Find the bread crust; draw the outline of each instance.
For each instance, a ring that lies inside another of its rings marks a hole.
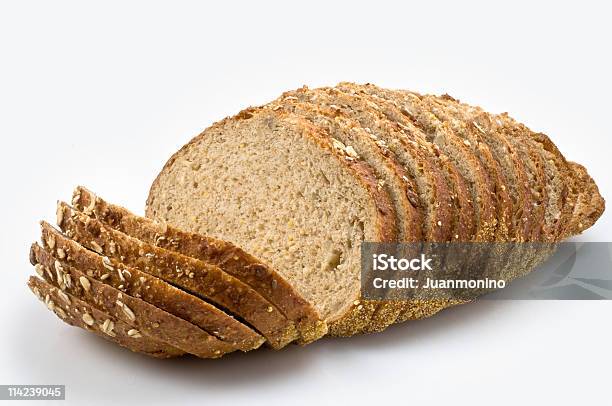
[[[59,288],[55,287],[39,278],[31,276],[28,282],[28,287],[57,317],[68,325],[81,328],[131,351],[152,357],[165,359],[185,355],[184,351],[144,335],[138,338],[134,338],[134,333],[127,333],[133,330],[133,326],[129,325],[114,317],[65,292],[62,294],[71,301],[70,306],[62,299]],[[91,326],[83,320],[83,314],[90,314],[94,322]]]
[[[110,227],[149,244],[195,258],[219,267],[224,271],[250,286],[272,303],[289,319],[295,323],[300,334],[298,344],[307,344],[327,334],[327,326],[313,307],[278,273],[269,266],[233,244],[218,239],[180,230],[165,223],[159,223],[147,218],[138,216],[119,206],[107,202],[80,185],[74,191],[72,203],[75,208]]]
[[[298,338],[297,332],[293,323],[282,315],[277,308],[248,286],[215,266],[207,264],[199,260],[166,250],[141,241],[106,226],[97,220],[70,208],[67,204],[60,202],[62,221],[58,224],[64,233],[86,247],[106,256],[117,260],[168,282],[225,309],[245,321],[266,338],[268,344],[278,350]]]
[[[206,331],[217,338],[242,351],[248,351],[260,347],[265,340],[253,330],[214,306],[169,284],[164,281],[137,269],[111,259],[105,262],[104,258],[98,254],[85,248],[76,242],[64,236],[48,223],[41,222],[41,240],[46,249],[62,264],[85,271],[88,278],[97,280],[120,290],[126,294],[141,299],[162,310],[187,321]],[[120,276],[118,270],[123,270]]]

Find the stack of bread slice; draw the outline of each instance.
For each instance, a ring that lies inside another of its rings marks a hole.
[[[68,324],[83,327],[132,350],[158,357],[168,357],[188,353],[204,358],[216,358],[236,350],[247,351],[258,348],[264,343],[277,350],[292,342],[306,344],[326,334],[327,327],[312,306],[277,272],[231,243],[179,230],[168,225],[134,215],[122,207],[110,204],[83,187],[77,187],[71,205],[59,201],[57,208],[57,228],[41,221],[41,243],[31,244],[30,259],[39,277],[31,276],[29,283],[31,290]]]
[[[391,324],[429,316],[456,303],[452,301],[363,300],[360,287],[360,247],[362,242],[557,242],[588,229],[604,212],[604,200],[583,166],[567,160],[545,134],[536,133],[504,114],[491,114],[447,96],[430,96],[407,91],[383,89],[370,84],[341,83],[335,87],[289,91],[265,106],[250,108],[212,125],[171,157],[151,187],[144,218],[117,207],[79,186],[70,205],[58,204],[58,230],[42,222],[42,245],[33,244],[30,258],[41,278],[32,277],[30,286],[64,321],[93,331],[135,351],[166,357],[189,353],[202,357],[217,357],[236,350],[249,351],[265,343],[276,350],[292,342],[307,344],[325,335],[344,336],[383,330]],[[541,254],[520,262],[517,277],[528,272],[546,255]]]

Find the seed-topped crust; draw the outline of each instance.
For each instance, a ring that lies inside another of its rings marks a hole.
[[[74,190],[72,203],[74,207],[114,229],[152,245],[195,258],[216,266],[250,286],[272,303],[288,318],[294,321],[300,333],[299,344],[305,344],[321,337],[327,332],[327,326],[314,309],[284,278],[270,267],[238,247],[228,242],[180,230],[165,223],[159,223],[147,218],[138,216],[119,206],[108,203],[85,188],[80,186]]]
[[[85,248],[76,242],[64,236],[47,223],[41,221],[41,237],[44,247],[49,250],[49,241],[54,241],[56,246],[62,248],[67,254],[60,264],[65,264],[81,270],[85,270],[86,278],[78,281],[85,290],[91,278],[98,280],[118,289],[129,295],[143,300],[163,310],[187,321],[201,328],[223,341],[230,343],[242,351],[246,351],[257,348],[266,340],[247,326],[210,304],[171,285],[160,279],[108,257],[103,257],[96,253]],[[35,258],[31,258],[31,262],[35,262]]]
[[[133,338],[144,335],[160,341],[202,358],[217,358],[224,354],[237,350],[232,344],[221,341],[190,323],[155,307],[141,300],[103,283],[93,278],[87,278],[85,273],[67,264],[62,264],[62,273],[70,276],[73,281],[88,280],[88,284],[76,283],[61,288],[61,284],[57,284],[57,279],[46,278],[47,282],[55,284],[61,290],[56,294],[66,302],[69,302],[69,296],[78,298],[94,307],[131,326],[132,333],[127,335]],[[31,248],[31,257],[35,258],[37,263],[45,267],[51,267],[57,260],[47,251],[34,243]],[[83,313],[82,320],[91,327],[95,324],[95,320],[90,313]]]
[[[59,225],[63,232],[85,247],[92,248],[95,244],[102,249],[101,255],[106,255],[108,261],[112,258],[166,281],[195,295],[210,301],[244,320],[265,337],[273,348],[281,348],[297,338],[297,334],[294,324],[280,313],[272,304],[247,285],[216,267],[199,260],[146,243],[103,225],[101,222],[71,208],[67,204],[60,202],[64,213],[62,223]],[[273,313],[267,310],[272,305]]]
[[[157,358],[166,358],[177,357],[185,354],[185,352],[175,347],[144,335],[137,338],[127,334],[133,327],[80,299],[67,293],[37,277],[31,276],[28,282],[28,287],[38,298],[66,324],[84,329],[134,352]],[[69,299],[70,304],[65,303],[64,299],[60,296],[60,292]]]

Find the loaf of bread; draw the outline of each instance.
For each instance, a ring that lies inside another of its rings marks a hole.
[[[292,342],[304,345],[327,335],[342,336],[381,331],[392,324],[427,317],[465,300],[366,300],[361,297],[361,242],[513,242],[520,257],[513,261],[489,258],[512,279],[526,274],[550,255],[550,249],[520,250],[524,242],[555,243],[584,231],[600,217],[606,204],[584,166],[568,161],[546,135],[534,132],[505,114],[491,114],[452,98],[343,82],[334,87],[294,90],[263,106],[248,108],[211,126],[174,154],[151,185],[144,218],[104,200],[82,186],[75,189],[71,205],[59,202],[57,223],[62,232],[42,222],[42,245],[32,245],[30,258],[40,278],[31,277],[29,285],[65,322],[94,332],[136,352],[163,358],[187,354],[213,359],[237,350],[250,351],[264,344],[277,350]],[[112,323],[114,335],[104,334]],[[56,306],[65,297],[66,306]]]
[[[446,96],[424,96],[413,92],[384,89],[372,85],[340,84],[334,88],[302,89],[286,93],[267,105],[249,109],[212,125],[171,157],[153,184],[147,201],[146,216],[182,229],[230,241],[277,269],[320,313],[334,335],[349,335],[379,329],[390,323],[431,315],[451,303],[405,302],[398,311],[398,303],[373,304],[360,299],[359,249],[361,241],[475,241],[556,242],[585,230],[602,214],[605,205],[592,179],[565,159],[546,135],[531,131],[505,114],[495,116]],[[524,267],[528,270],[542,259],[535,255]]]

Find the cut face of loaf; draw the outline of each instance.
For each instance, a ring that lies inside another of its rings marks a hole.
[[[328,321],[357,320],[369,304],[360,302],[360,245],[362,241],[392,241],[396,239],[395,213],[389,197],[367,165],[356,160],[349,151],[333,144],[330,138],[298,116],[269,109],[250,109],[215,124],[185,146],[170,159],[152,186],[147,203],[146,216],[164,221],[183,229],[231,241],[279,271],[318,311]]]
[[[216,266],[250,286],[272,303],[289,319],[295,322],[300,334],[299,343],[304,344],[311,342],[325,335],[327,327],[313,307],[279,274],[270,267],[238,247],[228,242],[201,235],[180,230],[166,224],[156,222],[148,218],[135,215],[124,208],[107,202],[84,187],[77,187],[74,192],[72,202],[76,209],[114,229],[147,243],[204,261]],[[225,337],[237,337],[234,332]],[[219,327],[212,330],[219,331]]]

